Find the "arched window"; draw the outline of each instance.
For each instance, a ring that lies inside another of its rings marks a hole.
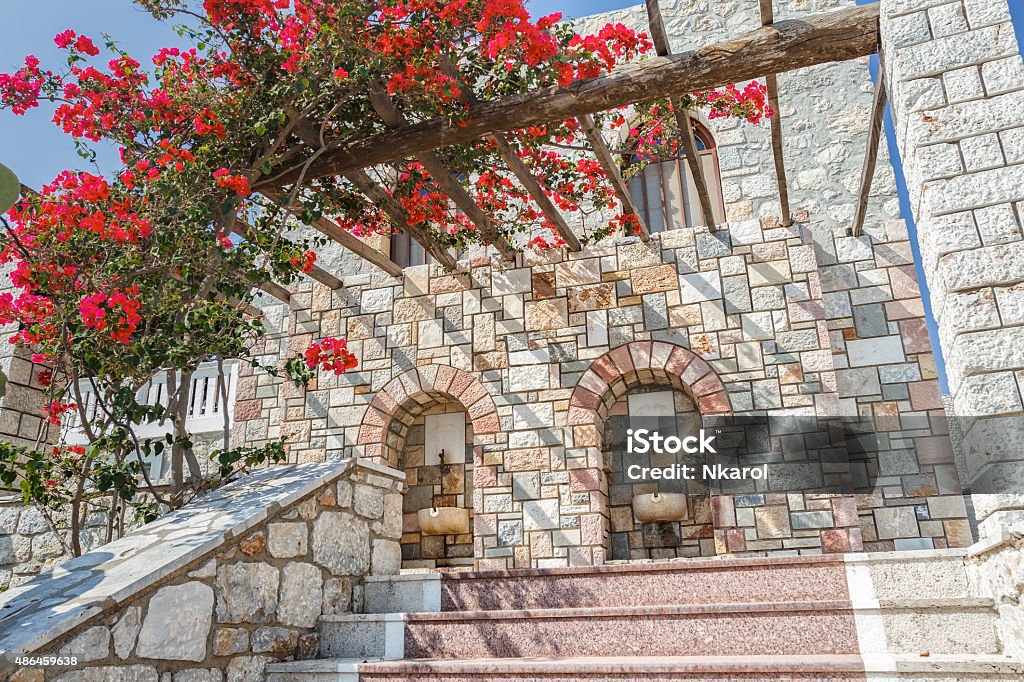
[[[687,226],[691,227],[705,224],[700,203],[685,154],[681,151],[676,157],[652,161],[630,180],[629,187],[634,201],[651,233]],[[698,155],[712,205],[712,212],[716,222],[726,222],[717,150],[714,139],[706,127],[693,119],[692,126]]]

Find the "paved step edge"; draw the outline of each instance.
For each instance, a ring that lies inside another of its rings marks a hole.
[[[458,659],[452,660],[420,659],[364,663],[357,666],[360,673],[386,674],[391,673],[477,674],[512,673],[571,673],[588,674],[633,672],[642,674],[682,672],[734,673],[749,672],[780,672],[825,673],[834,672],[965,673],[1024,674],[1024,662],[1000,656],[971,655],[957,656],[947,655],[926,657],[914,656],[875,657],[847,654],[840,655],[693,656],[683,657],[547,657],[504,659]]]
[[[726,656],[660,657],[573,657],[561,658],[549,657],[502,659],[464,659],[446,660],[426,659],[383,661],[351,658],[343,659],[321,659],[268,664],[267,674],[336,673],[461,672],[471,674],[492,673],[497,665],[510,672],[577,672],[582,674],[608,672],[730,672],[753,671],[804,672],[867,672],[1024,674],[1024,662],[999,655],[864,656],[847,655],[753,656],[746,657]]]
[[[680,604],[656,606],[607,606],[597,607],[435,612],[354,614],[325,615],[320,618],[320,623],[385,622],[400,620],[413,622],[488,620],[559,619],[614,617],[638,617],[668,615],[695,615],[733,613],[767,613],[838,611],[873,612],[916,611],[969,611],[990,610],[995,606],[991,598],[958,598],[954,599],[906,599],[878,601],[876,605],[855,606],[849,601],[735,602],[700,604]]]

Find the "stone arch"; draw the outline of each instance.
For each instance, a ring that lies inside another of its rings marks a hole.
[[[636,341],[619,346],[595,360],[577,383],[570,400],[569,421],[574,427],[595,429],[604,422],[609,410],[616,400],[633,388],[646,385],[665,384],[683,391],[692,397],[702,417],[728,416],[733,414],[730,401],[723,382],[707,362],[688,349],[674,344],[658,341]]]
[[[376,394],[364,414],[358,433],[357,444],[362,445],[364,457],[393,467],[397,465],[397,453],[391,445],[400,440],[403,427],[408,427],[422,411],[439,402],[453,401],[462,405],[466,412],[475,438],[495,433],[500,429],[496,406],[488,391],[476,377],[466,371],[445,365],[430,365],[409,370],[391,380]]]
[[[596,359],[578,381],[570,399],[568,422],[573,428],[574,446],[588,449],[590,461],[601,464],[589,471],[602,502],[598,510],[604,517],[602,548],[594,550],[595,563],[603,563],[605,558],[613,556],[610,488],[610,470],[604,450],[605,425],[614,404],[632,390],[642,387],[669,386],[688,395],[705,423],[734,414],[723,382],[709,364],[689,349],[671,343],[656,341],[640,341],[624,344]]]

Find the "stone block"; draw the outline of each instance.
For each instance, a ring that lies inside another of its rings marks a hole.
[[[899,336],[889,336],[870,339],[858,339],[847,341],[848,360],[851,367],[857,367],[898,363],[904,362],[905,358],[902,341]]]
[[[81,662],[100,660],[109,657],[111,638],[111,630],[104,626],[93,626],[82,631],[61,648],[59,652],[60,656],[74,656]]]
[[[213,647],[213,655],[218,656],[228,656],[249,651],[249,635],[248,630],[241,628],[217,628],[214,634]]]
[[[293,655],[298,644],[298,632],[287,628],[262,626],[256,629],[251,635],[251,648],[254,653],[267,653],[277,656],[289,656]]]
[[[617,303],[613,283],[605,283],[573,287],[567,290],[568,312],[572,313],[606,309],[613,307]],[[565,326],[565,323],[558,326]]]
[[[757,535],[758,539],[767,539],[788,537],[791,535],[790,514],[787,506],[774,505],[754,508]]]
[[[550,373],[548,365],[533,365],[514,367],[510,367],[508,371],[508,392],[516,392],[534,390],[544,390],[550,388]]]
[[[901,507],[878,508],[874,510],[875,522],[879,540],[885,540],[899,538],[911,538],[919,536],[918,522],[913,507]]]
[[[787,283],[792,280],[792,275],[789,262],[781,260],[759,263],[752,263],[749,267],[749,276],[750,286],[754,287]]]
[[[284,625],[311,628],[315,626],[320,613],[322,598],[322,585],[323,581],[320,569],[312,564],[292,561],[282,573],[279,603],[277,610],[277,620]]]
[[[491,275],[491,296],[497,296],[525,293],[531,290],[530,268],[520,268],[522,269],[504,270],[506,271],[494,270]]]
[[[141,626],[141,606],[130,606],[125,609],[118,621],[111,629],[115,654],[122,660],[130,656],[134,648]]]
[[[335,575],[352,576],[365,574],[370,566],[370,547],[369,530],[365,521],[345,512],[323,511],[314,525],[312,546],[314,561]]]
[[[558,499],[544,499],[540,500],[523,501],[522,505],[524,526],[525,531],[546,530],[555,529],[559,527]]]
[[[586,258],[556,264],[554,270],[556,286],[560,288],[566,288],[592,284],[600,282],[601,278],[600,258]]]
[[[680,304],[687,304],[722,299],[722,287],[718,271],[712,271],[680,276]]]
[[[146,616],[139,634],[135,655],[144,658],[171,660],[201,661],[207,657],[207,642],[211,629],[214,605],[214,590],[204,583],[194,581],[161,588],[150,598]],[[241,606],[247,598],[242,595],[234,593],[225,605]],[[277,568],[269,568],[273,572],[275,592],[276,586]],[[257,615],[258,609],[247,609],[247,613]],[[251,599],[245,606],[255,605],[257,599]],[[242,612],[238,609],[230,612],[234,615]],[[272,600],[276,604],[276,594]]]
[[[271,555],[277,558],[288,558],[306,555],[307,549],[308,531],[305,523],[273,523],[268,526],[268,548]]]
[[[675,290],[679,284],[676,268],[670,264],[651,267],[641,268],[631,271],[631,276],[633,292],[640,295],[661,291]]]
[[[536,301],[529,301],[525,303],[525,328],[529,331],[560,329],[568,326],[568,309],[566,299],[558,298]]]
[[[549,403],[535,403],[531,404],[514,406],[512,411],[513,425],[513,429],[523,429],[554,426],[554,413],[553,404]]]
[[[861,237],[839,237],[835,239],[836,256],[838,261],[843,263],[870,260],[874,257],[871,244],[871,240],[869,236],[863,236]]]

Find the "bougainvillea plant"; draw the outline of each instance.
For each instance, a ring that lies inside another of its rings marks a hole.
[[[148,485],[150,498],[173,507],[183,502],[188,484],[204,477],[184,428],[190,374],[203,361],[238,358],[256,363],[255,345],[263,330],[259,317],[246,314],[256,287],[271,280],[287,284],[315,266],[317,240],[288,238],[296,218],[307,223],[325,215],[358,237],[418,227],[445,249],[486,241],[415,159],[365,169],[404,209],[406,225],[394,223],[345,176],[307,173],[322,153],[387,130],[368,92],[381,92],[408,122],[441,118],[457,124],[467,117],[467,88],[477,100],[501,99],[546,86],[564,86],[606,74],[621,63],[641,58],[652,48],[646,35],[614,23],[589,36],[579,35],[556,14],[534,20],[518,0],[135,0],[158,20],[177,22],[186,45],[163,48],[143,63],[106,39],[100,44],[69,29],[54,39],[68,57],[60,68],[46,68],[32,55],[14,73],[0,74],[0,106],[23,115],[45,101],[55,106],[54,121],[89,159],[97,142],[118,147],[123,167],[110,176],[66,170],[36,193],[27,191],[3,221],[0,261],[11,264],[16,292],[0,295],[0,323],[19,323],[16,342],[32,348],[53,397],[45,416],[57,426],[69,411],[77,415],[91,443],[82,453],[59,449],[60,486],[112,485],[117,470],[144,476],[137,454],[171,448],[172,491],[165,495]],[[623,214],[600,165],[587,153],[579,123],[572,118],[508,132],[508,141],[585,243],[635,225],[636,217]],[[438,150],[437,154],[502,233],[519,247],[556,248],[562,240],[502,160],[493,139]],[[634,156],[672,137],[666,102],[598,115],[606,129],[639,120],[623,145]],[[316,371],[340,374],[357,364],[341,339],[324,339],[304,354],[266,371],[283,371],[300,385],[314,380]],[[769,114],[761,85],[693,94],[684,104],[754,121]],[[226,437],[219,470],[285,456],[278,444],[261,453],[230,449]],[[170,398],[157,407],[141,404],[133,397],[140,385],[170,371]],[[175,426],[166,443],[141,442],[134,436],[137,424],[169,420]],[[89,380],[101,408],[88,415],[78,386]]]

